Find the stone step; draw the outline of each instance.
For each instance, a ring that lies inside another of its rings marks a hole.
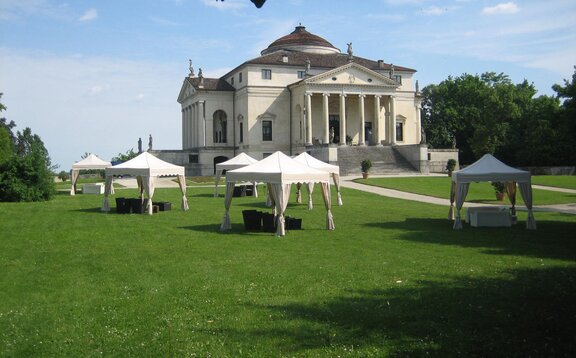
[[[361,175],[361,162],[365,159],[369,159],[373,165],[369,173],[378,174],[390,174],[417,173],[416,169],[392,147],[388,146],[378,147],[351,147],[342,147],[338,148],[338,163],[341,175]]]

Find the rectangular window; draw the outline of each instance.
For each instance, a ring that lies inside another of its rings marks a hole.
[[[397,122],[396,125],[396,141],[402,142],[403,140],[403,131],[404,123],[400,122]]]
[[[402,76],[400,75],[395,75],[394,78],[395,82],[401,85],[402,83]]]
[[[262,123],[262,140],[265,141],[272,141],[272,121],[267,120],[263,120]]]
[[[231,77],[230,80],[231,85],[234,85],[234,77]]]
[[[262,79],[265,79],[270,80],[272,77],[272,73],[271,69],[262,69]]]
[[[199,162],[199,156],[196,154],[193,154],[189,155],[189,163],[191,163],[195,164]]]
[[[239,123],[239,142],[242,143],[243,141],[243,123]]]
[[[298,71],[298,78],[301,79],[305,78],[306,72],[307,71]]]
[[[239,74],[239,83],[242,83],[243,80],[242,73],[241,71]]]

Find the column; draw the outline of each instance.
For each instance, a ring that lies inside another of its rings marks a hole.
[[[391,95],[390,98],[390,133],[390,140],[391,144],[396,144],[396,121],[395,100],[395,96]]]
[[[382,119],[381,121],[380,99],[381,97],[375,94],[374,99],[374,117],[375,125],[374,123],[375,130],[373,131],[373,135],[374,135],[373,139],[376,145],[381,145],[382,138],[384,138],[385,134],[386,133],[381,133],[381,125]]]
[[[330,131],[329,126],[329,94],[327,93],[323,93],[323,114],[324,134],[323,143],[326,144],[330,144],[329,131]]]
[[[182,149],[186,149],[186,112],[184,107],[181,111],[182,115]]]
[[[206,120],[204,114],[204,109],[205,101],[199,101],[199,114],[198,119],[199,123],[199,138],[200,142],[199,146],[202,147],[206,147]]]
[[[346,96],[343,92],[340,95],[340,138],[339,145],[346,145],[346,107],[345,100]]]
[[[306,145],[312,145],[312,114],[311,99],[312,93],[307,92],[305,93],[306,101]]]
[[[422,140],[422,136],[421,117],[421,106],[422,105],[418,104],[415,106],[416,110],[416,117],[417,137],[416,135],[417,144],[421,144]]]
[[[359,141],[359,145],[365,145],[365,114],[364,101],[365,95],[361,94],[359,96],[359,112],[360,116]]]
[[[197,129],[198,131],[197,124],[197,106],[194,102],[194,104],[192,104],[190,113],[191,115],[191,139],[190,144],[192,148],[196,148],[198,146],[197,135]]]

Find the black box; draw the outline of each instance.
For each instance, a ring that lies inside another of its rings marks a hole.
[[[157,205],[159,207],[159,211],[167,211],[171,210],[171,203],[169,202],[154,202],[153,205]]]
[[[242,212],[243,216],[244,224],[246,230],[258,231],[262,230],[262,219],[263,213],[259,211],[255,210],[243,210]]]

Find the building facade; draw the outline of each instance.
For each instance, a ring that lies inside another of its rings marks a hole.
[[[204,78],[201,70],[196,75],[191,65],[189,75],[184,79],[178,98],[182,111],[182,150],[162,151],[158,154],[164,159],[187,167],[187,175],[213,175],[216,164],[243,152],[257,159],[279,150],[289,155],[295,155],[306,151],[327,162],[339,164],[338,147],[356,147],[405,146],[403,153],[412,148],[410,156],[416,156],[415,162],[425,160],[426,153],[421,150],[421,128],[420,113],[421,99],[418,93],[418,84],[414,80],[415,70],[386,63],[382,60],[371,60],[353,55],[352,43],[347,45],[347,51],[343,53],[326,40],[307,31],[304,26],[297,26],[292,33],[276,40],[261,52],[261,56],[244,62],[220,78]]]

